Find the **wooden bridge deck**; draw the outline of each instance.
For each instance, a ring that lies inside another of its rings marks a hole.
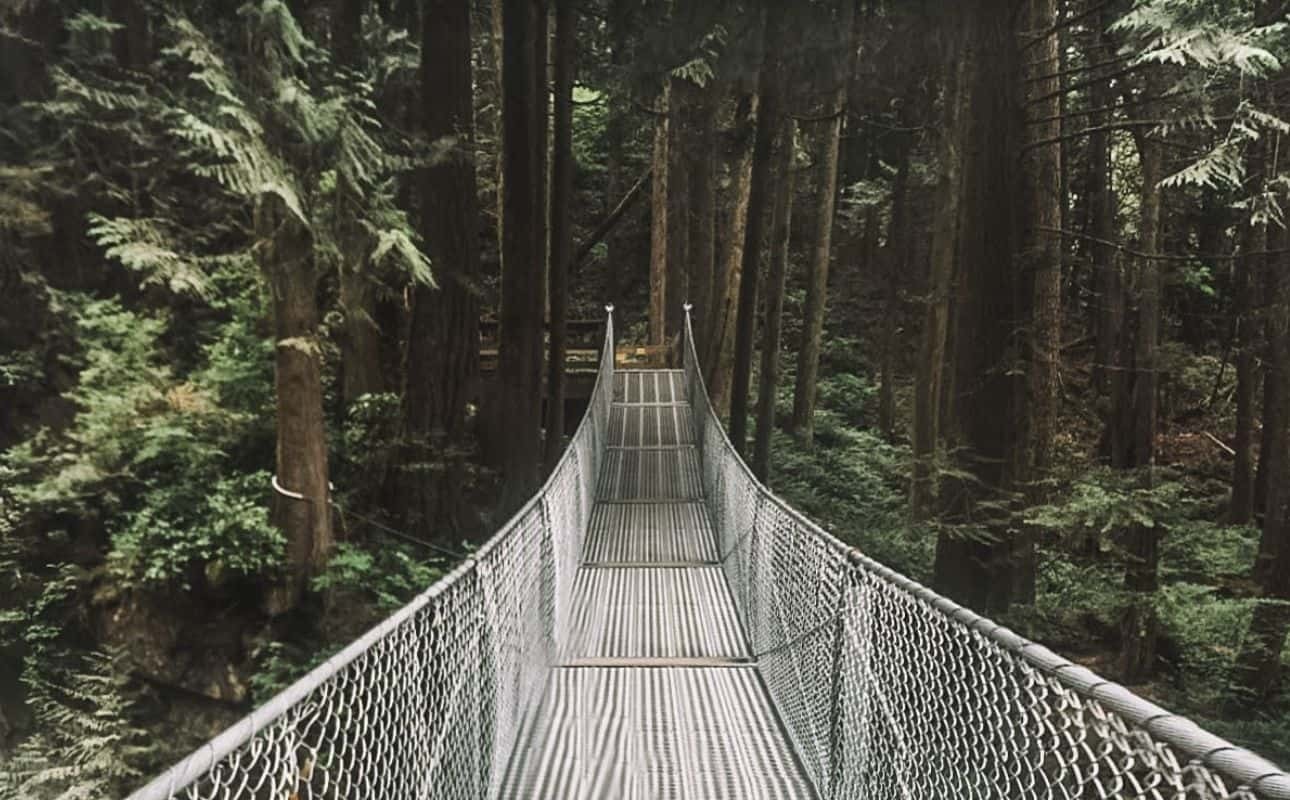
[[[715,536],[704,504],[692,416],[680,370],[618,372],[610,428],[610,449],[605,459],[581,567],[575,578],[571,627],[560,665],[551,670],[542,702],[528,720],[507,772],[502,798],[808,798],[814,796],[763,685],[719,563]]]

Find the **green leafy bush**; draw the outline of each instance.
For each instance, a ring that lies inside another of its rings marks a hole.
[[[417,559],[408,549],[401,545],[382,543],[379,547],[365,548],[346,542],[338,543],[325,571],[313,580],[315,590],[343,593],[365,597],[384,613],[394,610],[431,585],[443,575],[442,563]]]
[[[145,583],[182,582],[194,567],[203,567],[207,579],[217,583],[228,573],[245,576],[272,575],[281,565],[286,542],[280,530],[270,523],[265,499],[270,476],[266,471],[220,479],[190,505],[184,499],[185,492],[158,488],[144,495],[142,508],[124,514],[123,524],[112,537],[112,563],[126,586],[136,581]]]

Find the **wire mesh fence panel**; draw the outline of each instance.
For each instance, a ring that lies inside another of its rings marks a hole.
[[[727,438],[707,395],[687,316],[683,353],[686,388],[694,409],[704,497],[717,534],[721,562],[768,690],[818,794],[825,798],[1079,798],[1148,798],[1152,800],[1290,800],[1290,777],[1267,760],[1227,742],[868,559],[820,529],[757,482]]]
[[[138,800],[165,798],[299,800],[396,797],[474,800],[496,794],[526,713],[543,690],[568,620],[573,582],[595,498],[595,481],[606,444],[614,388],[612,323],[609,319],[589,408],[551,477],[535,497],[472,556],[426,592],[260,708],[131,796]]]

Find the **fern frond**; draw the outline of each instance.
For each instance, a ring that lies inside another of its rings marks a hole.
[[[424,285],[437,286],[433,278],[431,261],[417,245],[406,230],[398,228],[388,228],[376,231],[376,244],[370,256],[371,263],[379,265],[388,263],[405,273],[413,280]]]

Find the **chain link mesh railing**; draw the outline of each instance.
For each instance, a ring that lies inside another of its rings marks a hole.
[[[704,493],[718,536],[723,565],[765,681],[813,783],[823,798],[991,798],[1149,798],[1153,800],[1290,799],[1290,776],[1265,759],[1211,735],[1188,720],[1160,708],[863,556],[820,529],[760,484],[733,449],[711,407],[698,363],[687,313],[683,359],[701,455]]]
[[[473,800],[496,793],[529,703],[541,691],[569,623],[572,586],[594,500],[593,493],[608,432],[613,391],[613,335],[610,315],[589,408],[558,465],[540,491],[478,551],[423,594],[289,688],[131,796],[133,800],[262,798],[266,800],[336,800],[366,798],[433,798]]]

